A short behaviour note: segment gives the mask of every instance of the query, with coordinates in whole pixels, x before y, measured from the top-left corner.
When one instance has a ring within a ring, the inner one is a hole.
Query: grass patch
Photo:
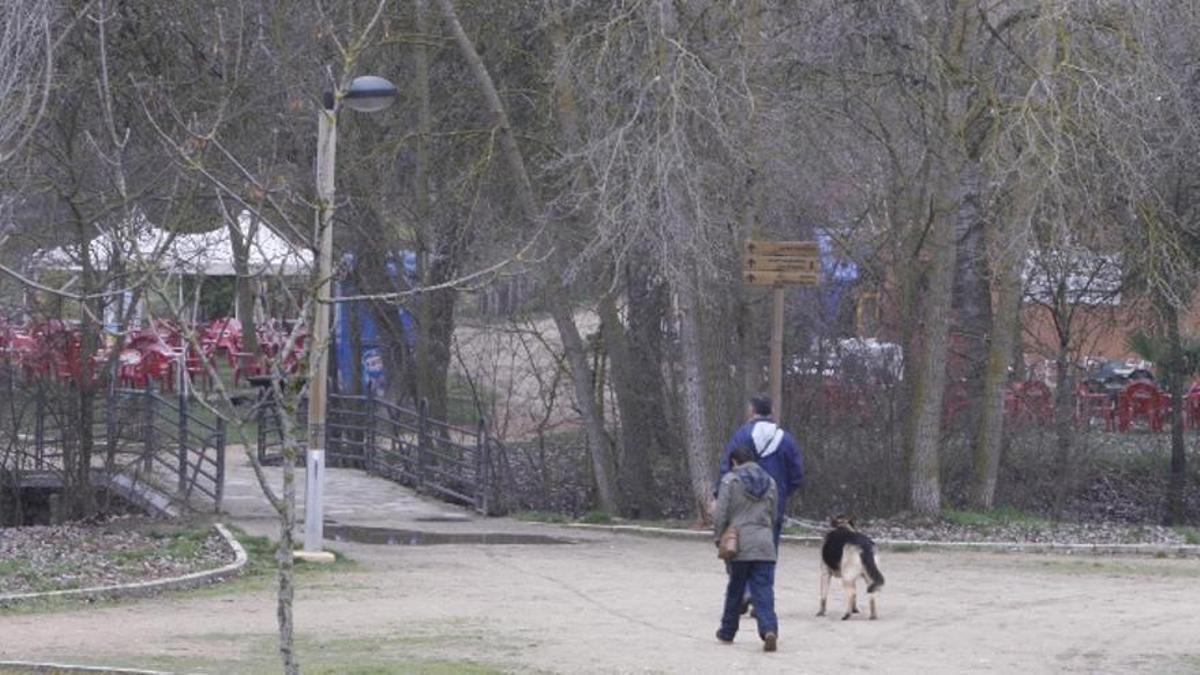
[[[490,675],[505,672],[514,672],[513,668],[471,658],[448,657],[446,651],[467,649],[474,652],[488,644],[488,635],[478,630],[439,626],[428,632],[373,635],[353,637],[298,633],[295,637],[297,657],[305,673],[350,674],[372,675],[397,673]],[[256,633],[213,633],[198,635],[193,639],[222,644],[230,654],[214,658],[158,654],[147,657],[132,653],[110,657],[120,661],[138,663],[143,667],[182,672],[277,673],[280,663],[277,648],[277,636],[270,632]],[[87,661],[89,657],[78,657],[76,661]],[[519,672],[532,672],[521,668]]]
[[[407,662],[382,665],[356,666],[341,665],[328,667],[305,668],[305,672],[332,675],[401,675],[491,675],[505,672],[490,666],[470,661],[432,660],[416,660]]]
[[[579,520],[580,523],[589,524],[613,524],[613,517],[608,513],[601,511],[590,511],[582,516]]]
[[[1005,506],[990,511],[944,510],[942,516],[946,522],[966,527],[979,528],[986,528],[1005,525],[1027,525],[1031,526],[1048,525],[1049,521],[1027,513],[1012,507]]]
[[[1175,531],[1181,535],[1184,539],[1186,544],[1191,545],[1200,545],[1200,529],[1193,527],[1174,527]]]
[[[1154,578],[1172,578],[1189,579],[1200,578],[1200,570],[1191,565],[1174,563],[1168,559],[1155,556],[1141,561],[1136,560],[1084,559],[1044,559],[1040,561],[1005,565],[1006,569],[1027,565],[1039,570],[1081,576],[1097,576],[1131,578],[1145,577]]]
[[[38,592],[50,590],[55,590],[54,578],[63,570],[61,566],[57,566],[44,570],[36,568],[27,560],[0,560],[0,578],[18,579],[32,588],[33,592]]]
[[[230,525],[228,528],[247,553],[247,564],[243,571],[242,577],[251,577],[274,576],[277,570],[276,553],[278,548],[276,543],[266,537],[250,535],[237,526]],[[325,549],[335,555],[334,564],[311,563],[297,560],[295,564],[296,574],[303,574],[315,571],[347,571],[357,567],[357,563],[351,558],[336,549]],[[297,550],[303,545],[298,542],[293,545]]]

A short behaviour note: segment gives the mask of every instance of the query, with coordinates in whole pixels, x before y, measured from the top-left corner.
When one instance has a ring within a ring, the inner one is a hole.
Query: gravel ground
[[[233,560],[233,554],[219,535],[211,528],[180,529],[157,525],[144,526],[131,519],[119,518],[96,524],[73,524],[0,529],[0,594],[47,591],[108,585],[173,577],[220,566]]]
[[[838,583],[830,593],[831,616],[818,617],[818,547],[786,545],[776,576],[776,603],[781,630],[778,654],[764,654],[751,622],[745,622],[732,647],[714,640],[727,575],[708,542],[604,534],[572,546],[463,545],[390,546],[343,543],[338,548],[356,563],[335,572],[318,572],[297,580],[295,614],[299,657],[305,673],[546,673],[647,674],[891,673],[920,675],[1109,673],[1192,674],[1200,670],[1200,645],[1188,590],[1200,582],[1196,561],[1122,556],[1060,556],[955,552],[885,552],[880,562],[888,581],[879,598],[879,620],[838,620],[845,601]],[[0,659],[42,660],[226,675],[279,673],[273,583],[266,577],[204,592],[96,605],[74,611],[0,614]]]

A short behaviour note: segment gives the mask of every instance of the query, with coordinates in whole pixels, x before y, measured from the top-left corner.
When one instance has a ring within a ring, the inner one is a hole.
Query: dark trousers
[[[761,637],[769,633],[778,633],[778,624],[774,604],[774,578],[776,565],[774,561],[735,561],[728,564],[729,576],[720,631],[721,639],[732,640],[738,631],[740,616],[740,605],[743,594],[748,588],[751,600],[754,606],[759,635]]]
[[[777,526],[773,531],[774,544],[777,556],[778,556],[780,547],[781,535],[782,526]],[[748,587],[743,597],[743,602],[752,602],[752,600],[749,596],[749,590]],[[727,564],[727,572],[729,571]]]

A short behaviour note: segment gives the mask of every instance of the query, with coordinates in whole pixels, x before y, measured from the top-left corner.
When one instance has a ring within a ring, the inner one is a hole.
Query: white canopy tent
[[[173,274],[213,276],[235,276],[233,248],[229,230],[223,226],[208,232],[176,235],[172,240],[170,233],[148,225],[134,227],[136,234],[107,232],[93,239],[88,247],[94,265],[103,268],[110,264],[117,253],[130,266],[153,266]],[[268,275],[297,276],[307,274],[312,267],[313,255],[310,250],[296,246],[260,223],[251,231],[251,219],[247,213],[238,218],[243,239],[250,239],[248,262],[251,275]],[[35,265],[45,269],[80,269],[81,263],[77,249],[66,246],[35,254]]]
[[[89,241],[89,251],[92,264],[99,269],[107,269],[119,258],[128,269],[157,270],[179,281],[180,305],[184,304],[183,277],[216,277],[236,275],[231,237],[228,228],[223,226],[208,232],[175,235],[151,225],[143,219],[139,221],[122,230],[106,232]],[[252,227],[253,219],[244,212],[238,219],[243,241],[249,241],[248,258],[249,273],[264,282],[272,278],[305,276],[312,270],[313,256],[311,251],[293,244],[260,223]],[[45,270],[79,271],[82,267],[78,247],[63,246],[51,250],[38,252],[32,258],[33,267]],[[117,307],[115,303],[105,308],[105,323],[115,327],[117,320]],[[242,318],[243,312],[251,310],[235,303],[235,316]],[[143,309],[140,302],[133,319],[140,322]],[[132,297],[126,292],[126,303]]]

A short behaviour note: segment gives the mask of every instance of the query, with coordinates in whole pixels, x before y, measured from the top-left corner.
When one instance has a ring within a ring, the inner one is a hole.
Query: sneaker
[[[724,644],[729,645],[733,644],[733,638],[727,638],[718,630],[716,634],[716,638],[720,643]]]
[[[775,652],[777,649],[777,635],[774,633],[767,633],[764,638],[763,652]]]

